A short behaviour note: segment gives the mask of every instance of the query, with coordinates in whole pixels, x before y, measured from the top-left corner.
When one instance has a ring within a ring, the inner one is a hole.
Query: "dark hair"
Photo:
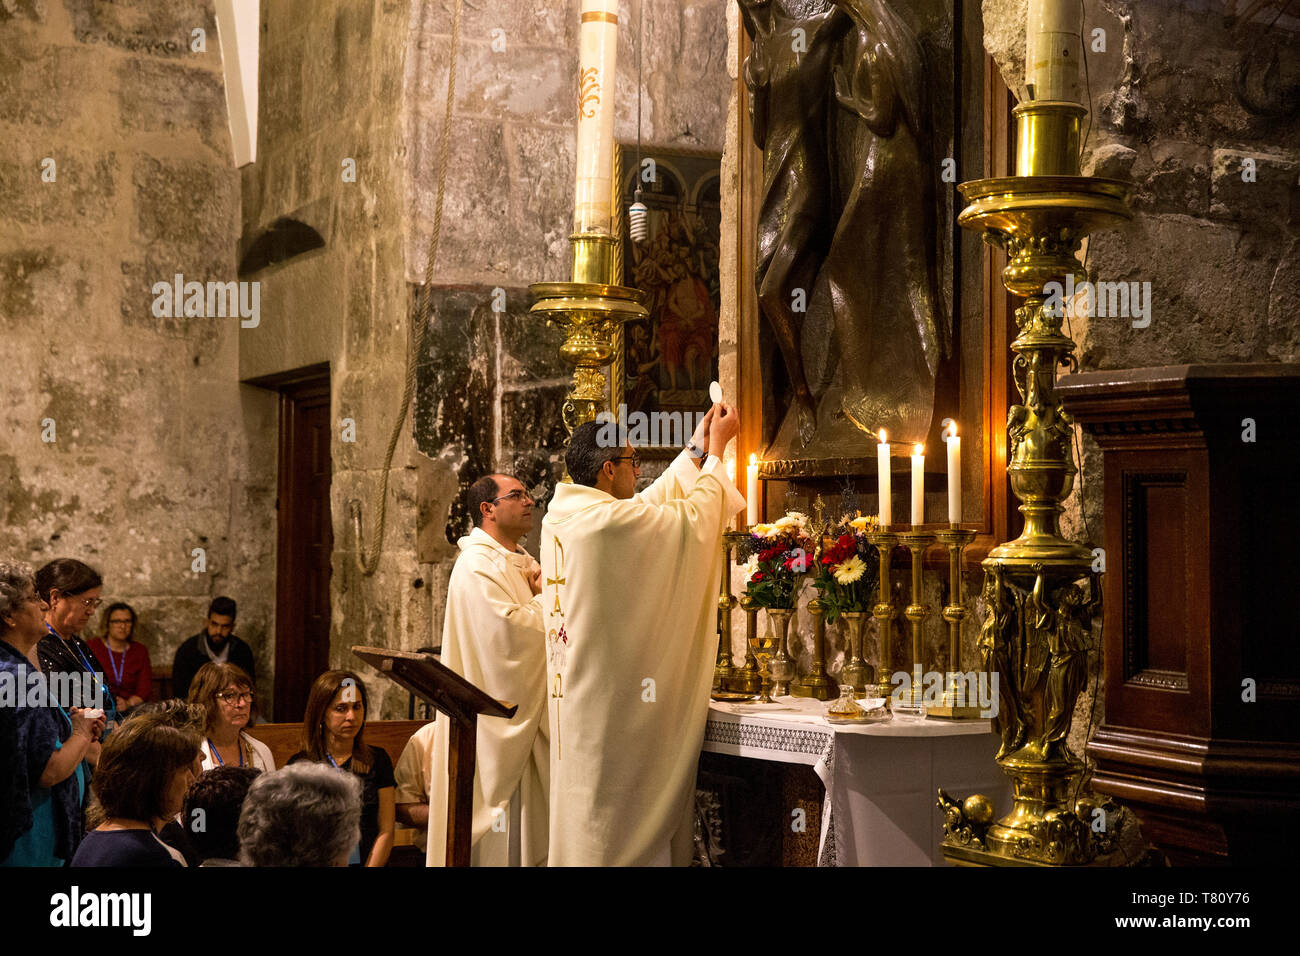
[[[365,721],[369,714],[368,696],[364,684],[355,673],[344,670],[332,670],[321,674],[312,684],[304,715],[301,748],[313,760],[320,762],[327,761],[323,726],[325,715],[333,698],[344,685],[344,681],[349,681],[358,688],[363,708],[362,724],[354,739],[351,769],[357,774],[364,774],[369,771],[372,760],[371,749],[363,741]]]
[[[193,848],[202,860],[213,858],[236,859],[239,853],[238,824],[244,800],[252,783],[261,771],[254,767],[219,766],[202,774],[189,789],[185,798],[182,821]]]
[[[499,486],[495,479],[494,475],[486,475],[476,480],[469,488],[467,494],[467,504],[474,527],[480,527],[482,522],[481,504],[490,502],[500,494]]]
[[[77,595],[101,586],[103,582],[100,574],[88,565],[75,559],[67,558],[60,558],[49,562],[40,568],[35,575],[36,588],[41,597],[49,602],[51,590],[56,589],[66,595]]]
[[[233,663],[216,661],[206,663],[197,671],[188,692],[188,703],[201,706],[206,714],[204,732],[209,734],[216,725],[219,710],[216,695],[232,684],[238,687],[245,687],[250,691],[255,691],[253,679],[241,668]],[[250,707],[250,723],[255,712],[254,707]]]
[[[237,605],[234,599],[223,596],[218,596],[211,601],[208,610],[208,616],[215,615],[229,616],[232,620],[236,618]]]
[[[97,807],[94,817],[102,820],[115,817],[147,822],[175,811],[164,804],[171,779],[180,770],[193,764],[199,756],[201,736],[189,721],[177,722],[184,712],[173,709],[156,711],[126,720],[105,741],[92,781]]]
[[[131,631],[127,638],[129,640],[134,640],[134,632],[138,619],[137,615],[133,608],[128,604],[124,602],[114,602],[107,607],[103,615],[103,638],[106,642],[110,631],[110,619],[113,613],[118,611],[125,610],[130,614],[131,620]]]
[[[625,439],[624,431],[612,422],[591,421],[581,424],[572,434],[565,456],[565,464],[573,483],[594,487],[604,463],[622,454],[624,442],[614,438]]]

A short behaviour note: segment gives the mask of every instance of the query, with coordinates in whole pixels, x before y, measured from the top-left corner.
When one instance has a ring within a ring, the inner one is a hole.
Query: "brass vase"
[[[846,663],[840,673],[840,683],[849,684],[862,696],[867,696],[867,687],[872,681],[871,669],[862,656],[863,627],[868,616],[867,612],[850,611],[842,613],[848,635],[845,651],[846,655]]]
[[[768,612],[774,623],[777,631],[777,650],[770,663],[770,668],[773,684],[773,696],[788,696],[790,691],[790,683],[795,676],[794,662],[788,652],[788,634],[791,617],[795,614],[795,608],[768,608]]]

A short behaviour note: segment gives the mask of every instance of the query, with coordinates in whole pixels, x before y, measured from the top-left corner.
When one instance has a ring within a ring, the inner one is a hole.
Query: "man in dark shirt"
[[[255,666],[253,653],[249,645],[233,634],[237,609],[236,602],[232,598],[222,596],[214,599],[210,604],[204,629],[187,640],[178,649],[174,658],[172,674],[174,696],[183,699],[187,698],[191,682],[199,669],[210,661],[226,661],[245,670],[255,680]]]

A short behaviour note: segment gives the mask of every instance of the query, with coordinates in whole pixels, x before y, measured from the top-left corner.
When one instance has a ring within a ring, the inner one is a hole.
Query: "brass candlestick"
[[[722,550],[723,557],[721,577],[721,593],[718,601],[719,615],[719,646],[712,687],[714,691],[731,690],[730,685],[737,673],[731,649],[731,610],[737,603],[731,589],[732,552],[734,547],[748,537],[748,532],[729,530],[723,533]]]
[[[911,551],[912,585],[910,601],[902,614],[911,622],[912,636],[912,659],[910,689],[901,694],[894,704],[895,711],[902,714],[919,715],[923,714],[923,669],[922,650],[925,620],[929,617],[931,607],[923,602],[923,554],[936,539],[932,533],[913,531],[899,533],[900,542]]]
[[[926,717],[950,719],[974,719],[982,717],[978,691],[965,680],[960,661],[960,645],[963,622],[969,610],[964,599],[963,550],[975,539],[976,532],[955,527],[938,531],[935,535],[938,542],[948,549],[950,562],[950,602],[942,609],[942,616],[949,626],[949,645],[948,666],[942,703],[925,707]]]
[[[562,409],[563,423],[569,433],[607,408],[606,378],[601,368],[609,363],[614,353],[615,332],[626,321],[649,316],[644,304],[648,296],[640,290],[615,284],[614,266],[617,239],[605,234],[585,233],[569,237],[574,249],[571,283],[533,283],[529,289],[538,299],[529,311],[568,331],[560,352],[574,367],[572,384]]]
[[[739,600],[739,604],[745,615],[746,647],[745,663],[742,668],[738,668],[731,689],[741,692],[755,694],[759,693],[761,682],[758,663],[753,650],[756,631],[756,623],[758,608],[748,595],[742,595]]]
[[[1022,401],[1008,412],[1008,474],[1026,523],[1019,539],[993,548],[984,562],[987,612],[979,642],[988,669],[999,674],[996,726],[1002,736],[997,760],[1013,782],[1014,807],[994,824],[987,799],[977,794],[965,801],[982,807],[974,816],[953,805],[946,812],[944,854],[951,861],[979,865],[1091,863],[1099,851],[1090,824],[1070,803],[1071,783],[1083,767],[1066,745],[1076,699],[1086,682],[1089,623],[1100,602],[1099,582],[1094,574],[1085,593],[1079,583],[1091,572],[1092,552],[1059,534],[1058,518],[1077,473],[1071,457],[1073,423],[1055,391],[1058,366],[1077,367],[1074,342],[1062,333],[1064,308],[1046,307],[1051,282],[1063,289],[1068,276],[1079,274],[1076,252],[1087,233],[1132,217],[1125,203],[1132,187],[1120,181],[1078,175],[1080,119],[1087,111],[1073,102],[1032,101],[1017,106],[1017,176],[968,182],[959,187],[969,204],[958,221],[1002,247],[1010,257],[1002,277],[1007,288],[1027,301],[1017,312],[1015,382]]]
[[[814,698],[820,700],[829,700],[839,695],[835,682],[827,675],[825,661],[825,614],[823,606],[818,598],[813,598],[807,606],[813,621],[813,656],[810,672],[792,683],[790,691],[792,696]]]
[[[884,698],[888,704],[892,696],[890,649],[892,633],[892,623],[898,612],[893,603],[890,582],[892,551],[899,542],[899,534],[881,531],[867,533],[867,540],[877,548],[879,556],[879,590],[878,599],[871,612],[877,623],[879,639],[879,656],[877,662],[875,696]]]

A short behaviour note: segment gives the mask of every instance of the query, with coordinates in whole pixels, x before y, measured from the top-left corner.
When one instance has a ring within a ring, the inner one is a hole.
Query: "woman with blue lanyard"
[[[89,684],[98,695],[107,718],[107,726],[111,729],[119,720],[113,696],[96,666],[97,662],[91,647],[77,635],[87,624],[96,608],[101,604],[102,578],[93,568],[75,559],[59,558],[39,568],[35,576],[37,590],[48,606],[44,622],[47,633],[38,644],[37,652],[41,668],[49,678],[55,678],[59,675],[69,675]],[[97,752],[89,761],[93,769],[98,756]],[[63,685],[63,680],[53,680],[55,686]],[[100,707],[101,703],[97,701],[90,706]],[[83,700],[74,703],[90,704]]]
[[[363,742],[363,733],[367,710],[367,691],[357,675],[349,671],[335,670],[319,675],[310,690],[303,723],[303,749],[289,758],[288,765],[308,759],[358,777],[362,783],[361,840],[349,863],[371,867],[385,867],[393,845],[395,826],[395,779],[391,757],[380,747],[370,747]]]
[[[98,753],[98,738],[104,726],[104,715],[76,708],[65,709],[47,698],[45,679],[40,673],[35,648],[46,632],[43,619],[48,606],[38,593],[29,566],[0,562],[0,677],[17,691],[11,733],[0,739],[0,751],[8,751],[0,762],[13,768],[12,778],[0,782],[10,788],[7,817],[0,819],[0,866],[60,866],[70,861],[80,841],[83,829],[82,807],[86,782],[84,758],[93,750]]]
[[[222,766],[248,767],[265,771],[276,770],[273,754],[267,746],[244,732],[251,720],[255,696],[252,680],[241,667],[227,662],[209,662],[200,668],[190,686],[189,703],[203,706],[206,716],[203,744],[201,750],[203,772]]]

